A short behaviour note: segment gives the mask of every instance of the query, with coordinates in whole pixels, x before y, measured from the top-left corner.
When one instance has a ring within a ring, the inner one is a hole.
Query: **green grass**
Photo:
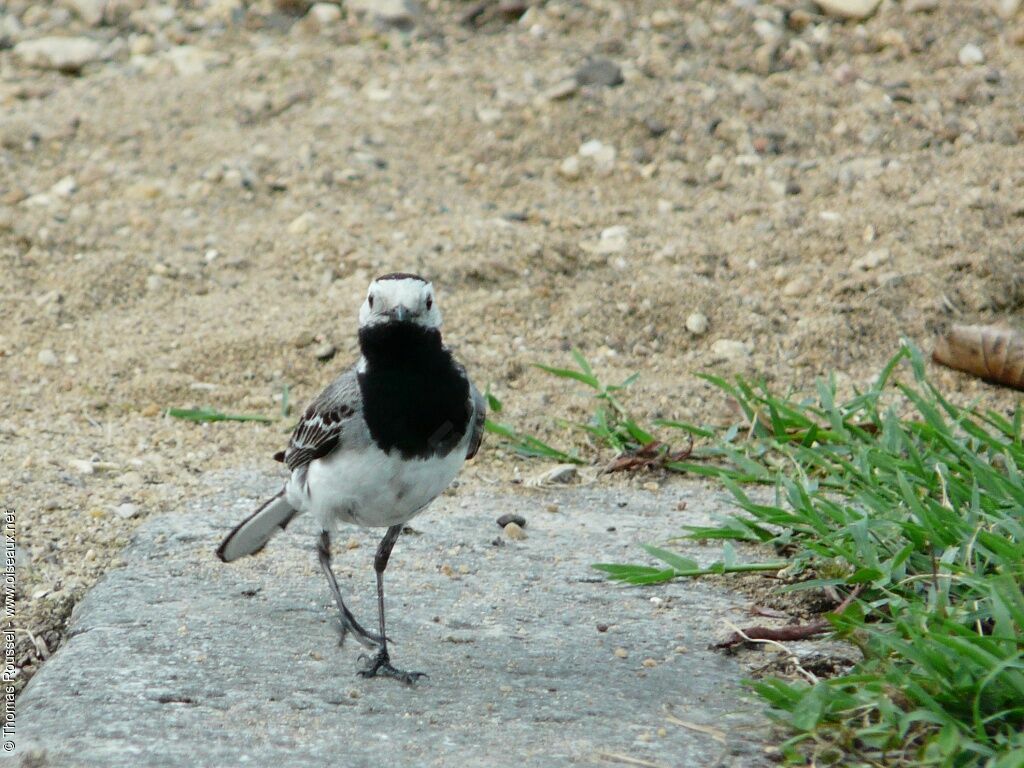
[[[682,538],[726,541],[723,560],[705,569],[665,548],[645,548],[660,564],[597,564],[609,577],[638,585],[733,571],[785,569],[793,589],[829,589],[843,596],[858,594],[841,616],[829,615],[835,637],[855,645],[862,658],[850,673],[814,682],[768,679],[749,683],[769,703],[772,716],[789,732],[781,751],[789,764],[1024,767],[1024,452],[1021,404],[1010,415],[952,404],[928,379],[920,353],[908,343],[888,362],[870,389],[837,403],[835,381],[818,382],[813,397],[780,396],[742,379],[704,378],[737,401],[746,423],[722,429],[662,421],[645,430],[628,414],[618,396],[632,378],[615,388],[603,386],[579,353],[574,354],[579,370],[543,368],[557,376],[585,384],[600,400],[594,419],[577,427],[619,453],[634,451],[656,439],[654,431],[702,441],[688,460],[665,463],[667,470],[716,477],[733,493],[739,510],[715,527],[689,528]],[[736,562],[729,540],[771,546],[785,558],[753,565]],[[774,499],[769,504],[752,497],[743,486],[752,483],[774,485]],[[511,429],[513,448],[524,451],[525,445]]]
[[[225,413],[211,408],[197,408],[193,409],[169,408],[165,411],[169,417],[197,423],[208,423],[225,421],[240,422],[254,422],[268,424],[273,423],[276,419],[266,416],[258,415]],[[287,420],[291,411],[290,388],[289,384],[284,384],[282,390],[281,397],[280,420]]]
[[[222,421],[249,422],[272,423],[274,419],[258,415],[230,414],[207,408],[191,409],[170,408],[165,412],[173,418],[201,423],[217,422]]]
[[[618,385],[606,385],[600,381],[583,355],[577,350],[573,350],[572,355],[580,369],[559,368],[538,364],[534,366],[557,377],[582,383],[591,390],[598,404],[590,423],[574,425],[585,432],[601,446],[609,446],[621,453],[631,451],[652,442],[654,438],[631,418],[619,398],[619,394],[637,379],[636,373]],[[488,419],[485,426],[488,431],[503,437],[514,450],[524,456],[546,458],[565,463],[584,464],[584,460],[575,449],[564,451],[527,434],[517,431],[511,426]],[[503,404],[489,390],[486,394],[490,410],[495,414],[501,414]]]

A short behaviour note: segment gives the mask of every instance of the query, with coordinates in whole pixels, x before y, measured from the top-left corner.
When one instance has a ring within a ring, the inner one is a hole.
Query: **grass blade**
[[[166,412],[168,416],[178,419],[200,423],[208,423],[225,421],[244,422],[272,423],[273,419],[264,416],[256,415],[230,414],[207,408],[191,409],[169,408]]]

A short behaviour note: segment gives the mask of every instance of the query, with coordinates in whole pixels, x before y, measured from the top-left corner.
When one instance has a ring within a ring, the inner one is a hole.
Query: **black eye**
[[[371,294],[368,298],[368,304],[371,309],[373,308],[374,302],[374,298]]]
[[[428,311],[432,308],[433,301],[431,296],[428,296],[426,300],[425,306]]]

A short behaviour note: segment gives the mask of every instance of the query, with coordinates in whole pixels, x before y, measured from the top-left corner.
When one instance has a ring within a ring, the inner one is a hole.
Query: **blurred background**
[[[564,364],[577,346],[608,381],[640,373],[629,399],[638,415],[719,424],[735,417],[724,398],[693,373],[715,370],[800,388],[833,371],[843,392],[869,381],[906,335],[924,348],[951,322],[1020,322],[1024,299],[1024,18],[1017,1],[875,0],[686,2],[353,0],[345,3],[125,0],[8,1],[0,10],[0,453],[0,496],[18,512],[19,608],[19,660],[28,673],[59,644],[71,606],[112,562],[140,519],[179,508],[182,497],[203,492],[203,473],[229,467],[277,468],[269,458],[288,438],[287,403],[299,408],[354,357],[357,307],[375,273],[417,271],[434,280],[446,320],[446,337],[476,379],[504,402],[503,420],[544,438],[589,450],[556,419],[587,417],[592,403],[530,364]],[[945,392],[1000,409],[1011,396],[952,371],[933,372]],[[514,477],[523,463],[493,438],[464,481]],[[195,424],[166,417],[168,407],[207,407],[268,417],[272,422]]]

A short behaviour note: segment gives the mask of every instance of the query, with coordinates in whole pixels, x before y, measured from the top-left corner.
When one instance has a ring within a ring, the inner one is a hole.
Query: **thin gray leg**
[[[352,632],[359,643],[368,648],[372,648],[384,645],[382,636],[378,636],[362,627],[349,610],[344,602],[335,576],[331,567],[331,551],[330,536],[327,531],[322,531],[317,544],[318,559],[321,567],[327,577],[331,591],[340,613],[340,635],[339,644],[343,645],[348,633]]]
[[[426,676],[425,673],[404,671],[397,669],[391,665],[387,644],[385,625],[385,614],[383,576],[389,560],[394,544],[401,532],[402,525],[394,525],[389,528],[379,545],[374,562],[376,574],[380,635],[383,639],[379,651],[367,667],[358,673],[364,677],[373,677],[379,675],[388,676],[409,684],[414,683],[418,678]]]

